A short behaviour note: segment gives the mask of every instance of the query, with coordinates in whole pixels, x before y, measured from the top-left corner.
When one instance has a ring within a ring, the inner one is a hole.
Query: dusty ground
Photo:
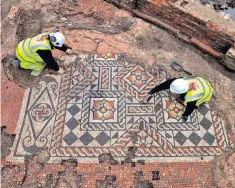
[[[203,4],[204,3],[208,3],[214,5],[228,5],[230,7],[234,7],[235,5],[235,4],[234,0],[201,0]]]
[[[17,70],[9,64],[10,59],[14,52],[16,46],[19,41],[28,37],[31,37],[43,31],[49,31],[56,26],[65,34],[68,45],[72,46],[74,54],[85,53],[105,53],[110,52],[117,53],[121,53],[133,61],[144,63],[147,69],[151,64],[157,64],[168,71],[170,77],[187,76],[182,73],[175,72],[170,67],[170,63],[173,61],[179,62],[187,70],[193,71],[193,76],[202,76],[208,79],[214,87],[217,99],[212,101],[212,106],[224,120],[231,140],[235,133],[235,102],[235,73],[228,71],[221,65],[219,61],[208,55],[180,41],[166,32],[159,28],[134,17],[124,10],[120,10],[113,6],[100,0],[83,0],[79,1],[71,0],[53,0],[49,1],[45,0],[21,0],[17,1],[13,0],[4,0],[1,2],[2,8],[2,61],[4,71],[10,81],[16,82],[19,86],[27,88],[36,84],[40,78],[35,78],[31,76],[29,71],[23,70]],[[231,149],[225,156],[220,157],[214,161],[212,169],[215,179],[215,184],[219,186],[224,184],[224,180],[228,186],[232,185],[235,181],[228,172],[229,169],[233,169],[231,160],[234,158],[234,153]],[[7,185],[12,177],[8,175],[15,172],[17,167],[3,169],[2,185]],[[115,177],[107,177],[107,179],[97,182],[97,187],[106,187],[111,182],[115,182]],[[7,17],[9,10],[13,5],[20,8],[12,21]],[[35,169],[40,164],[32,162],[29,158],[28,173],[32,175],[38,171],[30,172],[31,164]],[[66,176],[73,175],[65,172],[62,179],[58,180],[59,184],[67,186]],[[146,183],[146,187],[151,187],[149,182],[139,181],[137,177],[136,184],[136,188],[142,182]],[[34,185],[29,185],[26,180],[23,187],[34,187]],[[6,137],[5,142],[10,145],[11,138]],[[58,56],[62,54],[56,50],[55,55]],[[8,145],[4,145],[4,150],[7,150]],[[4,139],[6,133],[2,133]],[[77,180],[79,185],[79,177]],[[3,173],[7,171],[11,172]]]

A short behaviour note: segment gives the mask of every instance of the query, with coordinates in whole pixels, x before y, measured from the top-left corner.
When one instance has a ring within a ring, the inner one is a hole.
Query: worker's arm
[[[46,67],[53,70],[58,71],[59,69],[59,67],[57,63],[54,59],[50,50],[37,50],[37,52],[39,55],[43,60],[46,64]]]
[[[182,116],[183,117],[189,117],[187,116],[191,115],[191,113],[195,110],[193,109],[197,109],[196,102],[198,101],[191,101],[193,102],[188,102],[184,113]]]
[[[64,52],[65,52],[69,49],[72,50],[72,48],[65,44],[64,43],[62,47],[53,46],[53,48],[55,48]]]
[[[166,81],[159,85],[158,85],[149,91],[149,94],[153,94],[160,91],[165,90],[170,88],[170,84],[175,80],[178,78],[172,78],[174,79],[170,79]]]

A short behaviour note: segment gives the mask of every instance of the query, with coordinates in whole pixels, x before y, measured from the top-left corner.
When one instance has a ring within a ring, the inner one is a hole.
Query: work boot
[[[214,99],[217,99],[216,95],[213,93],[212,96]]]
[[[20,61],[15,59],[12,60],[12,65],[17,68],[21,67],[20,66]]]
[[[143,103],[147,103],[152,99],[153,95],[152,94],[148,94],[144,97],[143,102]]]
[[[39,70],[33,70],[31,73],[32,76],[39,76],[43,70],[43,69]]]

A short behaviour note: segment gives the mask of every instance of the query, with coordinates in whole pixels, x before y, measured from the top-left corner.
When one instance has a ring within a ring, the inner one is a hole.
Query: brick
[[[208,52],[212,55],[218,57],[222,56],[222,54],[216,51],[210,47],[206,45],[198,40],[194,38],[191,38],[191,42],[200,48]]]
[[[9,20],[10,19],[14,19],[19,10],[19,8],[14,6],[12,6],[8,15]]]
[[[168,30],[169,31],[170,31],[177,34],[177,33],[181,32],[179,30],[159,20],[160,19],[152,18],[152,17],[147,15],[135,10],[131,11],[136,15],[143,18],[144,19],[149,21],[150,22],[155,24]]]

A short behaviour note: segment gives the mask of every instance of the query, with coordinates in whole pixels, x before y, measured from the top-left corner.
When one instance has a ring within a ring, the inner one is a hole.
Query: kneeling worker
[[[24,40],[19,43],[16,49],[16,56],[18,60],[13,60],[13,65],[18,66],[24,69],[28,69],[32,70],[31,75],[38,76],[42,71],[45,67],[51,69],[55,71],[58,71],[58,73],[63,74],[64,70],[58,66],[57,62],[53,58],[51,50],[54,48],[58,49],[62,51],[71,53],[72,48],[64,44],[65,42],[65,38],[63,34],[57,31],[52,33],[46,32],[38,35],[32,38],[29,38]]]
[[[186,107],[185,111],[182,116],[183,121],[187,121],[189,115],[202,104],[206,102],[209,102],[211,98],[213,95],[213,89],[210,83],[205,79],[201,77],[195,77],[193,78],[175,78],[168,80],[165,82],[161,84],[150,90],[143,100],[144,103],[147,103],[153,96],[153,94],[162,90],[170,89],[171,94],[181,103],[183,103]]]

